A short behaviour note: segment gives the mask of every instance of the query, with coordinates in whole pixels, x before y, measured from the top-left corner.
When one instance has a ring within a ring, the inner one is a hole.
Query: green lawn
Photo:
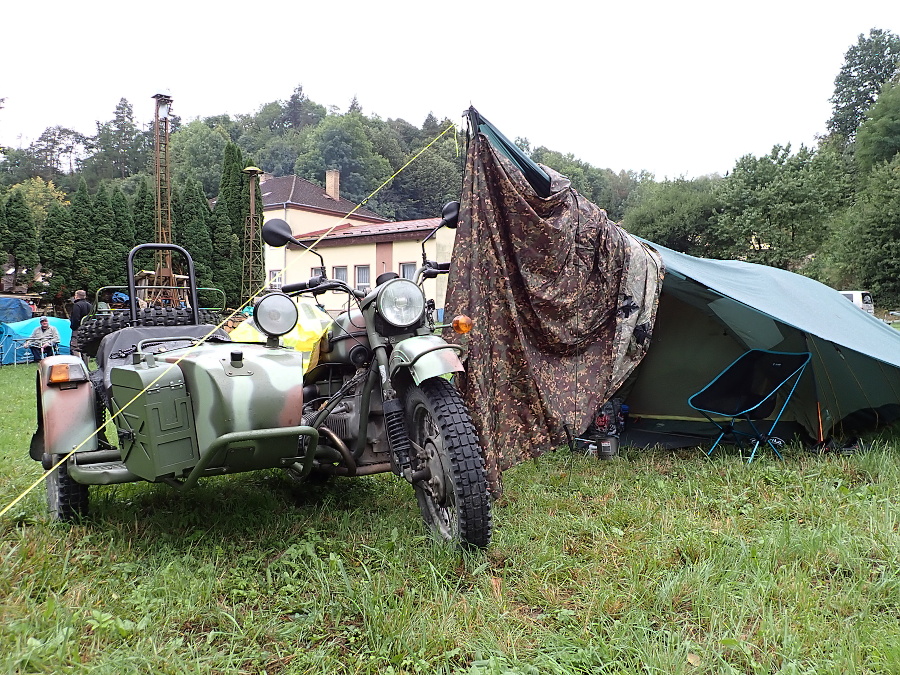
[[[46,521],[43,487],[32,492],[0,521],[0,673],[463,673],[491,675],[533,673],[900,673],[900,486],[900,464],[893,439],[885,434],[865,454],[817,456],[789,448],[784,463],[766,457],[749,467],[727,452],[710,461],[695,451],[626,451],[619,461],[600,462],[561,451],[506,473],[504,497],[495,505],[495,542],[487,552],[462,554],[426,538],[410,487],[389,476],[342,480],[303,491],[275,471],[208,480],[187,495],[147,483],[92,489],[92,518],[74,527]],[[39,465],[26,456],[33,420],[34,366],[0,367],[0,509],[40,476]]]

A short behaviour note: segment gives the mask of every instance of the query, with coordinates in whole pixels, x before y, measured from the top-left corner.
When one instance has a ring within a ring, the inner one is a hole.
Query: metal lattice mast
[[[169,139],[169,118],[171,111],[172,97],[166,92],[153,95],[156,102],[154,123],[155,139],[156,187],[156,243],[172,244],[172,219],[169,158],[168,159]],[[154,285],[174,287],[175,281],[172,265],[171,251],[157,251]],[[166,299],[173,301],[175,294],[174,290],[160,289],[154,295],[155,299],[162,301]]]
[[[243,257],[242,263],[241,300],[250,299],[263,285],[264,267],[262,237],[262,220],[256,209],[256,191],[258,176],[264,172],[255,166],[249,166],[241,171],[249,176],[249,187],[250,191],[249,212],[245,219]]]

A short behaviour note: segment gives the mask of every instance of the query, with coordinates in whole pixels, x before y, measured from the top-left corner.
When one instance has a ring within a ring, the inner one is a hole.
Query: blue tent
[[[8,323],[0,323],[0,349],[2,349],[2,365],[27,362],[31,355],[30,350],[21,345],[39,325],[39,318],[35,317],[27,320]],[[55,317],[48,317],[50,324],[56,328],[60,336],[61,341],[59,350],[61,354],[70,354],[71,329],[69,320]]]
[[[0,322],[15,322],[27,320],[32,317],[32,311],[30,305],[23,299],[17,298],[4,297],[0,299]]]

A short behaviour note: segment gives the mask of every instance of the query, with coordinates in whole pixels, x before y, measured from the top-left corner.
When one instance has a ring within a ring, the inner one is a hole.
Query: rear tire
[[[102,338],[111,333],[126,327],[130,321],[130,312],[126,310],[114,310],[111,314],[101,315],[83,322],[73,335],[72,342],[76,345],[76,350],[95,358]]]
[[[410,439],[414,443],[413,472],[429,467],[431,474],[430,478],[414,485],[423,520],[438,538],[471,547],[484,548],[489,545],[492,532],[491,503],[479,440],[468,412],[456,389],[445,379],[435,378],[409,388],[405,395],[405,410],[406,424]]]
[[[47,499],[51,520],[68,522],[77,521],[88,514],[89,499],[88,486],[75,482],[68,474],[65,461],[46,478]]]
[[[110,314],[97,316],[84,322],[73,335],[73,342],[78,350],[92,357],[96,357],[100,343],[105,336],[128,326],[179,326],[194,325],[191,310],[184,308],[173,308],[147,307],[139,310],[136,321],[132,322],[130,310],[115,310]],[[198,309],[200,324],[217,325],[220,320],[219,313],[212,310]]]

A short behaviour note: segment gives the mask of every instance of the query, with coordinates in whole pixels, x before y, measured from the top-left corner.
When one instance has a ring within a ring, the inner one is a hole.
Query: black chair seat
[[[809,352],[794,353],[759,350],[750,350],[737,359],[712,380],[708,385],[688,399],[688,404],[705,415],[720,431],[719,436],[707,454],[711,454],[726,434],[745,436],[755,439],[754,447],[749,461],[753,460],[758,446],[765,441],[780,458],[780,453],[769,437],[785,409],[811,357]],[[775,412],[778,402],[778,392],[790,384],[790,390],[784,398],[781,406],[768,433],[761,432],[753,422],[767,419]],[[735,425],[739,419],[748,423],[749,431],[737,431]],[[730,424],[726,427],[714,420],[713,416],[731,418]]]

